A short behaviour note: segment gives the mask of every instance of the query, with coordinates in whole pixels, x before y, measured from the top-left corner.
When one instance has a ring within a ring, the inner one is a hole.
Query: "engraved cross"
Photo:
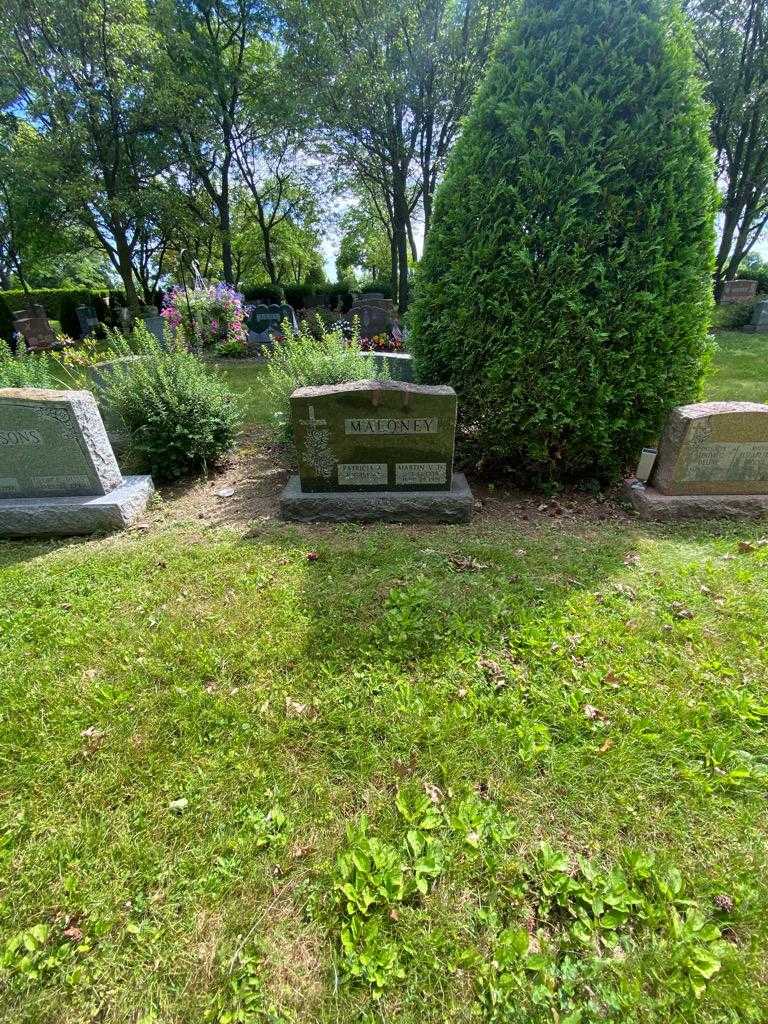
[[[302,425],[308,425],[312,431],[318,427],[327,425],[327,421],[323,419],[315,419],[315,413],[314,406],[310,405],[309,408],[309,421],[300,421]]]

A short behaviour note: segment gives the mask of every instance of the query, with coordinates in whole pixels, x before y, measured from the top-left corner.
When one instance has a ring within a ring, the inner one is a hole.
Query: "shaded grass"
[[[151,1012],[161,1021],[201,1020],[225,989],[240,947],[257,949],[260,985],[287,1012],[293,1006],[304,1020],[357,1020],[360,1007],[375,1008],[366,991],[334,984],[337,944],[327,910],[329,866],[344,843],[344,826],[366,814],[376,835],[395,835],[394,786],[437,785],[449,801],[482,787],[511,823],[505,857],[513,861],[541,839],[609,865],[634,846],[681,868],[692,893],[706,906],[720,889],[734,894],[738,951],[687,1019],[714,1021],[728,1004],[745,1013],[767,1010],[757,989],[766,942],[765,847],[764,718],[748,710],[766,703],[768,657],[756,626],[768,613],[768,548],[732,558],[738,534],[611,529],[590,536],[551,527],[530,538],[505,529],[407,531],[350,527],[323,534],[318,562],[308,563],[304,535],[279,526],[246,541],[221,530],[203,541],[173,533],[78,544],[4,545],[0,598],[6,611],[0,734],[4,809],[2,934],[7,938],[37,923],[48,923],[64,958],[35,977],[12,962],[2,1000],[9,1021],[135,1020]],[[491,899],[505,868],[477,874],[458,860],[422,905],[406,909],[401,934],[411,953],[406,979],[385,996],[384,1020],[465,1020],[475,1002],[473,977],[437,969],[479,938],[476,910]],[[277,803],[288,817],[283,835],[264,846],[262,815]],[[748,762],[748,776],[725,783],[710,762],[717,744],[720,771]],[[61,935],[72,920],[92,945],[80,954]],[[459,552],[488,568],[458,573],[446,556]],[[534,725],[550,733],[543,750],[531,755],[526,742]],[[181,797],[189,803],[179,815],[168,806]],[[307,962],[285,965],[301,949]],[[675,601],[694,617],[679,618]]]
[[[537,983],[533,972],[496,1018],[479,999],[504,926],[525,926],[536,942],[554,941],[560,927],[518,882],[541,841],[607,871],[637,848],[682,873],[684,892],[728,938],[721,965],[701,999],[674,995],[670,972],[682,949],[667,939],[628,936],[619,960],[604,946],[582,949],[567,969],[598,972],[576,988],[581,1021],[761,1021],[767,1018],[766,786],[768,554],[757,527],[700,525],[683,528],[547,522],[527,530],[479,521],[470,528],[343,527],[315,531],[271,524],[244,538],[230,529],[168,529],[96,540],[0,544],[0,692],[0,1019],[17,1022],[155,1022],[230,1021],[403,1022],[556,1020],[527,1002]],[[426,786],[447,822],[465,799],[478,799],[503,823],[494,844],[476,851],[446,833],[447,863],[426,896],[407,900],[385,924],[379,947],[396,948],[405,977],[388,980],[380,996],[345,979],[336,857],[349,847],[349,823],[402,852],[406,827],[396,807],[397,792],[416,799]],[[766,338],[725,334],[721,338],[711,397],[759,398]],[[259,368],[231,363],[224,370],[257,424],[267,421],[258,386]],[[732,913],[715,909],[718,893],[735,901]],[[474,559],[473,571],[461,572],[450,556]]]
[[[708,384],[708,399],[722,401],[726,400],[768,402],[768,334],[751,334],[740,332],[723,332],[716,336],[717,348],[712,376]]]

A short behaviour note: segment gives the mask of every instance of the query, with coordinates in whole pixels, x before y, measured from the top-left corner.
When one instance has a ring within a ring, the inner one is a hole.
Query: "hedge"
[[[447,166],[419,270],[408,324],[420,381],[456,387],[466,442],[487,466],[497,462],[524,483],[610,479],[633,464],[643,445],[656,438],[670,407],[694,399],[700,391],[712,302],[715,192],[707,106],[703,103],[688,29],[676,5],[655,0],[524,0],[520,15],[499,43]]]
[[[108,294],[106,290],[99,292],[88,289],[39,289],[28,292],[21,290],[0,291],[0,335],[8,341],[12,337],[14,313],[35,304],[43,305],[49,319],[60,321],[62,332],[76,339],[81,335],[76,310],[78,306],[92,306],[101,322],[109,320]]]

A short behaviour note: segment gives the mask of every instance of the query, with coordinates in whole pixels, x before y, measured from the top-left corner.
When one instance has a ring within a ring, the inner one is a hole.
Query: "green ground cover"
[[[664,527],[578,514],[528,523],[480,516],[471,528],[298,528],[267,521],[251,529],[163,525],[101,540],[0,544],[0,692],[0,1019],[17,1022],[404,1022],[758,1022],[768,1018],[765,971],[768,931],[766,824],[768,697],[768,550],[759,525]],[[711,393],[731,397],[738,380],[759,388],[755,340],[741,334],[721,345]],[[234,366],[226,371],[244,392],[253,369]]]

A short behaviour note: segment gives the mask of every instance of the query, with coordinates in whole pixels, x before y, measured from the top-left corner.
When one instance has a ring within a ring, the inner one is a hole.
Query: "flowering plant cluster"
[[[360,350],[370,352],[387,352],[396,353],[405,351],[404,345],[402,337],[396,337],[392,335],[383,334],[379,334],[368,338],[364,337],[360,339]]]
[[[232,286],[222,283],[188,290],[179,285],[174,286],[165,296],[161,314],[171,329],[180,335],[190,350],[213,349],[217,351],[223,346],[229,355],[238,347],[245,353],[247,340],[246,313],[243,295],[237,292]]]

